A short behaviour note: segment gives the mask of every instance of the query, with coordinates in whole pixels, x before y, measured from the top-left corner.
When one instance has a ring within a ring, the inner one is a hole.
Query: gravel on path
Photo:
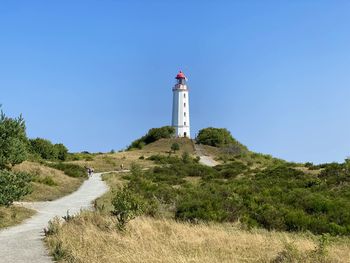
[[[56,216],[65,216],[68,210],[70,215],[77,213],[82,209],[90,209],[94,200],[105,193],[108,189],[107,185],[101,180],[101,173],[96,173],[83,183],[77,191],[69,195],[54,201],[46,202],[29,203],[25,205],[34,209],[37,210],[37,214],[23,222],[22,224],[2,230],[0,230],[0,262],[7,263],[35,263],[47,263],[52,261],[43,243],[44,234],[43,230],[47,225],[49,220],[50,220]]]

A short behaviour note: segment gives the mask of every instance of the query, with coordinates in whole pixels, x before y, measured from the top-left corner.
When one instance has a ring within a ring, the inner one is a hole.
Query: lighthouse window
[[[186,98],[186,94],[184,92],[184,98]]]
[[[184,122],[184,126],[186,126],[186,122]]]
[[[186,117],[186,112],[184,112],[184,117]]]
[[[186,103],[184,103],[184,107],[186,107]]]

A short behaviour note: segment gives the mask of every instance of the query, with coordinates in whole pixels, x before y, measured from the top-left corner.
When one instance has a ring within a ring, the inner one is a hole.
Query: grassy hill
[[[71,193],[77,190],[84,180],[86,174],[85,170],[80,167],[76,167],[82,172],[79,174],[75,171],[69,175],[64,172],[65,163],[61,169],[55,169],[48,166],[56,163],[46,164],[43,162],[26,161],[13,167],[12,171],[16,173],[21,172],[27,174],[30,178],[30,193],[21,198],[19,201],[29,202],[42,201],[49,201],[54,200]],[[25,207],[20,204],[15,204],[9,207],[0,206],[0,228],[8,227],[19,223],[35,214],[35,211]],[[72,176],[73,174],[77,177]]]
[[[118,231],[116,218],[110,214],[113,209],[112,201],[116,192],[121,190],[128,182],[128,178],[114,172],[103,177],[112,189],[95,203],[96,212],[84,212],[70,219],[64,223],[55,220],[51,227],[53,233],[45,239],[54,257],[61,262],[178,262],[307,262],[311,263],[318,262],[346,262],[350,257],[350,241],[348,237],[337,237],[313,235],[309,232],[300,232],[270,231],[259,228],[248,228],[238,220],[230,223],[201,222],[193,223],[171,219],[171,213],[161,213],[163,215],[143,216],[129,222],[126,232]]]
[[[98,154],[74,154],[70,159],[77,159],[68,162],[74,164],[84,167],[91,167],[95,168],[95,171],[100,172],[113,171],[120,170],[120,165],[123,164],[125,169],[130,169],[133,164],[137,164],[143,167],[150,167],[154,166],[154,162],[146,159],[154,154],[168,155],[171,150],[171,145],[174,143],[178,143],[181,149],[175,153],[171,153],[171,155],[180,156],[185,152],[194,155],[194,148],[193,143],[190,139],[182,138],[168,138],[166,139],[161,139],[144,146],[142,149],[133,149],[128,151],[124,151],[112,153]]]
[[[199,164],[194,151],[193,142],[187,139],[161,139],[144,146],[140,149],[110,154],[94,156],[88,163],[106,170],[117,168],[121,162],[131,169],[131,173],[110,173],[103,177],[110,186],[111,190],[95,202],[96,212],[85,212],[63,224],[57,222],[52,225],[53,233],[47,237],[47,243],[56,259],[63,261],[104,262],[152,262],[345,262],[350,258],[350,241],[347,236],[350,229],[348,206],[350,187],[348,183],[350,176],[347,163],[318,165],[290,163],[267,155],[251,152],[247,149],[243,151],[233,151],[225,146],[202,146],[204,153],[216,159],[221,164],[212,168]],[[122,201],[127,213],[133,207],[140,207],[142,216],[128,223],[125,231],[118,230],[118,218],[111,213],[117,214],[120,207],[115,200],[119,194],[125,192]],[[169,154],[171,146],[175,141],[180,145],[180,151]],[[84,237],[84,247],[80,244]],[[110,167],[106,163],[114,163]]]
[[[13,171],[20,172],[25,172],[31,174],[33,178],[31,184],[32,192],[24,197],[21,201],[49,201],[54,200],[63,196],[71,193],[78,189],[85,177],[71,177],[64,173],[64,171],[52,168],[42,164],[35,162],[29,162],[27,161],[13,167]]]

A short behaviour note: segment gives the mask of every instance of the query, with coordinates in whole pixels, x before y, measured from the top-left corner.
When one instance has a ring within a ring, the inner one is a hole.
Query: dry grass
[[[306,255],[313,255],[316,247],[315,237],[298,234],[275,232],[270,232],[263,230],[254,230],[250,231],[242,230],[238,224],[206,224],[193,225],[164,219],[138,218],[130,222],[125,233],[117,231],[113,217],[91,212],[84,212],[73,220],[59,227],[58,232],[45,239],[52,253],[63,257],[61,262],[82,262],[86,263],[93,262],[123,262],[127,263],[138,262],[166,262],[170,263],[185,262],[270,262],[279,255],[284,255],[286,244],[290,244],[297,249],[293,252],[296,260],[278,262],[321,262],[315,257]],[[340,239],[329,247],[327,257],[323,262],[349,262],[350,254],[350,244],[348,239]]]
[[[100,172],[115,171],[120,170],[120,166],[122,163],[125,169],[129,169],[133,163],[138,164],[143,167],[153,166],[151,161],[139,159],[144,154],[139,151],[128,151],[126,152],[121,152],[110,154],[111,153],[105,154],[100,154],[93,157],[93,160],[88,160],[90,161],[85,160],[71,161],[70,163],[76,164],[84,167],[93,167],[96,172]]]
[[[175,139],[161,139],[155,142],[145,146],[142,150],[133,150],[114,153],[101,154],[93,156],[92,160],[85,160],[71,161],[71,163],[77,164],[83,167],[93,167],[97,172],[115,171],[120,170],[120,166],[122,163],[125,169],[130,169],[132,164],[137,164],[143,167],[150,167],[154,166],[154,163],[146,159],[152,155],[161,154],[165,155],[169,154],[172,143],[176,142],[180,145],[180,149],[175,155],[181,156],[183,152],[187,152],[194,155],[194,149],[192,141],[190,139],[182,138],[177,138]]]
[[[12,206],[7,208],[5,207],[0,206],[0,229],[21,223],[24,220],[30,217],[34,214],[35,214],[35,211],[30,209],[19,206]]]
[[[52,254],[62,262],[102,262],[106,263],[111,262],[133,263],[140,262],[150,263],[157,262],[173,263],[178,262],[267,262],[304,262],[309,263],[324,262],[350,262],[350,240],[346,238],[336,238],[327,249],[328,252],[325,257],[316,250],[319,237],[309,234],[267,231],[262,229],[252,230],[245,230],[239,223],[231,224],[193,224],[177,222],[171,219],[158,219],[146,217],[140,217],[130,222],[125,233],[117,230],[115,219],[108,214],[112,207],[110,202],[113,196],[113,192],[121,188],[125,182],[120,174],[112,173],[103,176],[111,190],[95,202],[102,212],[84,212],[65,224],[57,224],[55,233],[45,239]],[[198,183],[196,178],[185,178],[193,183]]]
[[[13,170],[19,172],[19,171],[31,173],[34,177],[34,180],[31,184],[33,189],[32,193],[24,197],[23,201],[50,201],[71,193],[77,190],[83,181],[83,178],[73,178],[66,175],[61,171],[51,168],[45,166],[40,164],[26,161],[14,167]]]
[[[217,158],[218,158],[222,153],[220,149],[220,148],[207,145],[205,145],[201,144],[200,146],[204,154]]]
[[[176,152],[177,155],[182,155],[183,152],[187,152],[190,154],[194,154],[194,147],[193,143],[190,139],[186,138],[173,138],[169,139],[161,139],[145,146],[141,151],[145,154],[153,155],[156,154],[166,154],[170,151],[172,143],[178,143],[180,147],[179,151]]]

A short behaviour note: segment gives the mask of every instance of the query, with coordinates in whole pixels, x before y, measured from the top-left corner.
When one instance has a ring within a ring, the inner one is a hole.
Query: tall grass
[[[25,161],[19,165],[17,165],[12,169],[17,172],[26,172],[32,174],[32,180],[31,184],[32,192],[28,195],[23,198],[24,201],[48,201],[56,199],[73,192],[78,189],[83,181],[82,177],[74,178],[66,175],[63,171],[48,167],[39,163]]]
[[[30,209],[19,206],[15,206],[7,207],[0,206],[0,229],[3,228],[11,226],[17,224],[21,223],[24,220],[35,214],[35,211]]]
[[[303,262],[307,263],[326,262],[347,262],[350,257],[350,245],[347,240],[342,239],[327,248],[327,254],[318,253],[319,245],[315,236],[260,230],[247,231],[240,228],[240,223],[230,224],[196,224],[182,223],[166,219],[154,219],[145,217],[137,218],[129,223],[126,233],[116,230],[115,221],[113,217],[92,212],[84,212],[68,222],[58,226],[54,234],[48,236],[46,240],[52,254],[56,255],[56,259],[62,262],[82,262],[87,263],[130,262],[164,262],[168,263],[187,262],[206,262],[210,263],[221,262]]]

